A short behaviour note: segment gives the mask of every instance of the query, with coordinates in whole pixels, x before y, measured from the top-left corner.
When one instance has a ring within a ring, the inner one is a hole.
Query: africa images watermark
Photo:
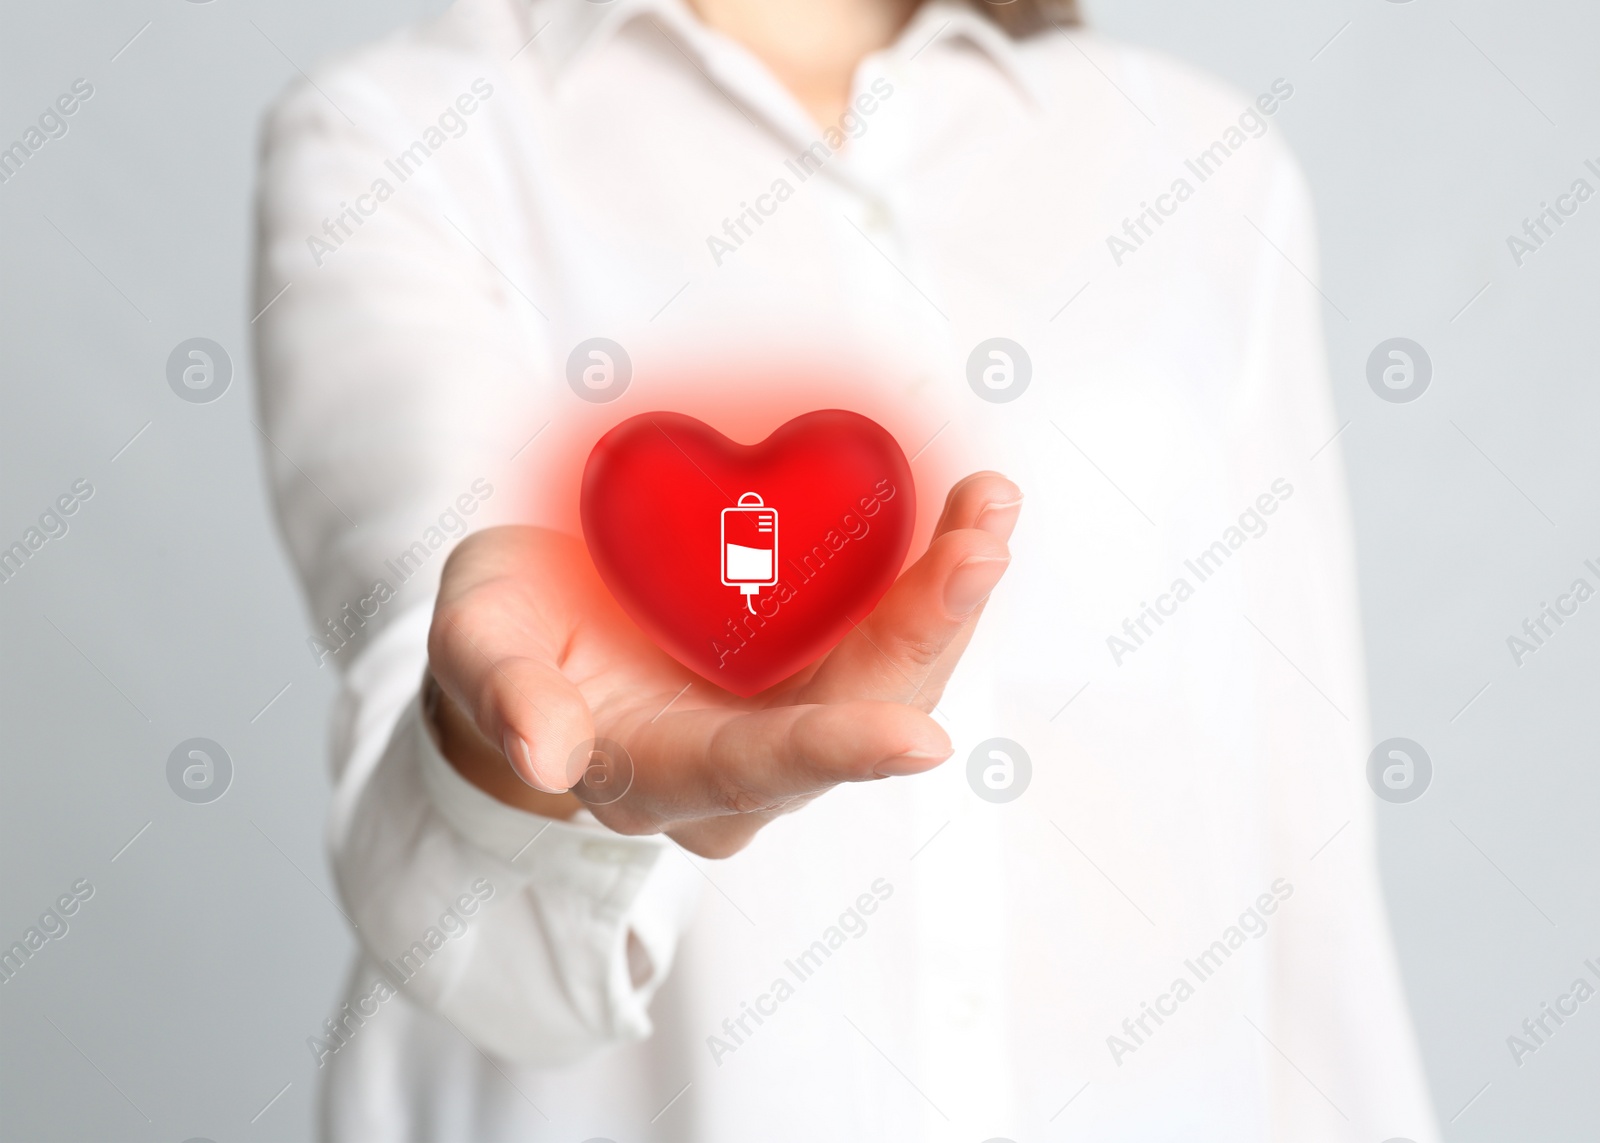
[[[1265,535],[1268,529],[1265,517],[1275,514],[1280,504],[1292,496],[1294,488],[1284,477],[1273,480],[1269,492],[1262,494],[1238,516],[1237,523],[1224,529],[1221,537],[1191,559],[1185,559],[1184,566],[1195,578],[1195,585],[1182,575],[1174,579],[1167,592],[1157,596],[1154,606],[1142,600],[1135,618],[1123,620],[1122,633],[1109,635],[1106,642],[1117,666],[1122,666],[1124,657],[1137,651],[1154,632],[1150,624],[1160,627],[1185,602],[1195,594],[1197,584],[1203,583],[1218,571],[1234,552],[1244,547],[1247,541]]]
[[[0,549],[0,583],[9,583],[29,560],[51,540],[63,538],[71,528],[66,518],[75,514],[83,502],[93,497],[95,489],[87,479],[79,478],[39,516],[37,526],[31,526],[24,530],[20,539]]]
[[[1279,77],[1238,116],[1236,124],[1229,125],[1213,143],[1193,158],[1184,159],[1184,167],[1201,185],[1207,181],[1250,140],[1264,136],[1268,130],[1267,117],[1274,115],[1282,104],[1292,97],[1295,89],[1286,79]],[[1176,214],[1180,205],[1194,196],[1196,187],[1184,175],[1174,179],[1168,190],[1155,196],[1155,205],[1141,201],[1140,212],[1122,222],[1122,235],[1110,234],[1104,239],[1115,264],[1120,267],[1125,258],[1137,252],[1166,220]]]
[[[448,942],[466,934],[478,910],[494,896],[495,888],[492,882],[480,877],[474,881],[445,908],[434,925],[430,925],[410,946],[393,958],[379,960],[379,972],[368,992],[343,1005],[337,1017],[324,1020],[323,1036],[307,1036],[306,1044],[319,1068],[325,1065],[327,1058],[347,1046],[367,1020],[377,1016],[380,1005],[399,993],[401,987],[416,977]]]
[[[80,78],[72,83],[69,90],[60,95],[38,116],[36,125],[30,124],[17,140],[0,150],[0,183],[9,182],[19,174],[23,165],[51,141],[65,137],[70,129],[68,119],[80,109],[81,105],[94,95],[95,89],[86,79]]]
[[[830,561],[852,541],[865,538],[872,528],[868,520],[882,510],[882,504],[896,497],[897,487],[886,478],[879,480],[870,492],[857,499],[858,511],[850,510],[843,513],[837,528],[829,529],[812,548],[796,557],[791,554],[783,558],[794,574],[794,584],[780,577],[770,594],[753,597],[750,606],[725,621],[724,632],[711,638],[712,652],[717,655],[719,668],[725,667],[730,655],[735,655],[751,642],[784,605],[797,596],[796,584],[802,587],[823,573]]]
[[[472,482],[469,493],[463,493],[422,533],[421,537],[383,565],[395,582],[382,577],[376,578],[366,593],[353,603],[345,602],[336,617],[324,619],[323,634],[307,636],[307,645],[316,663],[320,668],[330,655],[336,655],[355,642],[360,631],[398,592],[450,539],[458,539],[468,531],[466,517],[474,515],[482,501],[487,501],[495,491],[492,484],[480,477]]]
[[[419,138],[393,158],[384,161],[385,167],[401,185],[426,165],[430,158],[451,140],[462,138],[469,126],[467,119],[494,94],[494,89],[485,78],[472,80],[469,92],[464,92],[440,113],[435,122],[423,129]],[[331,254],[340,249],[369,218],[376,214],[380,206],[395,194],[395,186],[385,176],[374,179],[368,191],[356,195],[354,206],[341,200],[339,212],[323,220],[322,234],[307,235],[306,242],[315,266],[320,268]]]
[[[66,918],[76,914],[83,903],[93,897],[96,889],[86,877],[73,882],[68,893],[62,894],[51,908],[47,908],[40,916],[36,925],[28,928],[20,939],[7,948],[0,950],[0,983],[9,983],[33,957],[43,950],[50,941],[63,941],[71,930]]]
[[[1575,615],[1581,605],[1594,596],[1596,588],[1580,574],[1565,592],[1557,596],[1554,605],[1542,601],[1534,617],[1524,619],[1521,632],[1527,638],[1517,635],[1508,636],[1506,642],[1515,664],[1520,668],[1528,657],[1540,649],[1568,619]],[[1585,560],[1584,567],[1600,581],[1600,557]]]
[[[1122,1035],[1107,1035],[1106,1042],[1114,1062],[1120,1067],[1124,1056],[1136,1052],[1165,1022],[1164,1018],[1176,1015],[1180,1004],[1196,995],[1198,986],[1210,980],[1234,952],[1245,945],[1247,936],[1258,940],[1268,932],[1268,918],[1294,893],[1294,886],[1283,877],[1271,882],[1270,892],[1264,892],[1200,954],[1183,962],[1194,982],[1181,975],[1176,977],[1166,991],[1157,995],[1153,1004],[1141,1000],[1139,1013],[1124,1020],[1121,1027]]]
[[[828,127],[821,137],[799,153],[794,159],[785,160],[784,165],[802,184],[819,171],[844,147],[846,136],[857,140],[866,133],[869,117],[894,94],[894,87],[886,78],[873,79],[868,91],[861,92],[841,116],[837,125]],[[720,267],[724,258],[737,251],[765,221],[776,213],[780,205],[794,195],[796,189],[786,178],[779,176],[766,191],[757,195],[754,207],[742,200],[739,212],[723,220],[723,238],[713,234],[707,236],[706,243],[715,265]]]
[[[705,1039],[713,1061],[720,1067],[724,1056],[734,1053],[753,1035],[752,1020],[757,1028],[777,1014],[779,1005],[796,995],[798,985],[808,981],[832,955],[846,944],[846,937],[860,939],[868,930],[867,916],[874,914],[881,904],[892,896],[894,888],[886,878],[878,878],[841,913],[835,923],[826,927],[820,937],[792,959],[786,959],[783,964],[789,975],[776,977],[767,990],[757,995],[753,1003],[741,1001],[739,1013],[722,1021],[722,1035],[712,1034]]]
[[[1518,1067],[1523,1067],[1527,1057],[1535,1053],[1573,1016],[1579,1012],[1581,1005],[1597,994],[1596,986],[1580,975],[1575,978],[1568,990],[1557,996],[1553,1007],[1549,1002],[1541,1002],[1539,1013],[1522,1021],[1522,1037],[1514,1034],[1507,1037],[1507,1047]],[[1591,958],[1584,961],[1584,968],[1600,983],[1600,958]]]
[[[1542,248],[1545,244],[1595,193],[1594,188],[1586,178],[1578,177],[1566,192],[1557,195],[1554,207],[1542,200],[1539,211],[1530,218],[1523,218],[1522,235],[1513,234],[1506,237],[1506,244],[1516,266],[1521,267],[1529,255]],[[1600,180],[1600,161],[1591,158],[1585,160],[1585,167]]]

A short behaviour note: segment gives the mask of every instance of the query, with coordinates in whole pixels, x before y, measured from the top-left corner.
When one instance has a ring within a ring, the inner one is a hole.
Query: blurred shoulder
[[[1125,170],[1151,167],[1193,184],[1212,183],[1225,196],[1243,202],[1286,190],[1304,197],[1304,176],[1285,138],[1282,121],[1298,92],[1290,76],[1269,77],[1250,90],[1231,84],[1190,63],[1151,48],[1126,43],[1086,28],[1049,31],[1020,42],[1017,50],[1042,96],[1046,113],[1064,128],[1089,118],[1101,129],[1093,131],[1109,162]]]
[[[505,85],[506,64],[527,35],[518,36],[527,20],[527,7],[502,0],[460,0],[439,16],[404,26],[372,42],[326,57],[286,88],[265,113],[265,134],[269,142],[282,133],[324,128],[340,133],[356,132],[382,134],[392,127],[428,122],[465,95],[470,102]]]

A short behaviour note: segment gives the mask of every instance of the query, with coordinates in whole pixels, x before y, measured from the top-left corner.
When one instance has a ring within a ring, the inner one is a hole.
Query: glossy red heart
[[[666,653],[720,687],[746,697],[775,684],[824,654],[873,608],[898,575],[908,550],[915,520],[915,492],[908,462],[893,437],[870,418],[842,410],[822,410],[791,419],[758,445],[740,445],[695,418],[668,412],[644,413],[619,424],[598,441],[585,466],[580,505],[583,534],[600,576],[624,610]]]

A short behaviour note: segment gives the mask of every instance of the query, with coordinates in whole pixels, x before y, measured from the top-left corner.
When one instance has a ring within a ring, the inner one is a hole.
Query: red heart
[[[909,547],[915,519],[915,492],[908,462],[893,437],[870,418],[842,410],[822,410],[794,418],[757,445],[739,445],[697,419],[671,412],[642,413],[613,428],[594,446],[584,470],[580,509],[584,536],[599,574],[625,611],[668,654],[717,685],[745,697],[779,682],[828,651],[873,608],[898,575]]]

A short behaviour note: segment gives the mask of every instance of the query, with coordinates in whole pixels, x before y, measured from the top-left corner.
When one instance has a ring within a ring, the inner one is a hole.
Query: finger
[[[529,657],[506,657],[487,664],[477,678],[477,702],[471,709],[481,733],[499,746],[517,775],[535,789],[549,793],[566,791],[582,777],[589,754],[581,748],[595,737],[591,713],[578,688],[549,662]]]
[[[952,487],[934,531],[935,538],[948,531],[966,528],[978,528],[1004,541],[1008,540],[1020,514],[1023,498],[1020,488],[1006,477],[993,471],[983,471],[966,476]]]
[[[981,472],[952,488],[934,540],[923,557],[900,577],[871,614],[839,644],[795,697],[804,702],[837,702],[853,698],[912,703],[923,710],[932,709],[970,636],[983,604],[1004,573],[1010,558],[1006,542],[1020,510],[1021,494],[1014,484],[997,474]]]
[[[565,641],[558,617],[542,606],[524,572],[530,551],[491,532],[480,543],[464,542],[447,566],[429,637],[430,669],[439,685],[471,719],[481,737],[504,754],[519,778],[545,793],[567,790],[582,773],[584,758],[574,758],[574,746],[593,737],[592,716],[580,692],[558,667],[559,650]],[[545,559],[544,571],[557,574]]]
[[[929,716],[898,703],[853,702],[824,706],[784,706],[746,712],[711,709],[683,711],[639,726],[624,736],[632,776],[626,793],[594,811],[610,827],[626,833],[662,830],[673,823],[723,815],[772,813],[799,798],[811,797],[837,784],[922,772],[937,765],[951,754],[950,738]]]
[[[1004,573],[1010,558],[1004,544],[983,531],[965,529],[938,536],[922,558],[897,581],[873,612],[836,647],[798,696],[801,702],[835,702],[858,698],[914,704],[926,711],[936,703],[953,665],[947,651],[968,639],[975,616]]]

